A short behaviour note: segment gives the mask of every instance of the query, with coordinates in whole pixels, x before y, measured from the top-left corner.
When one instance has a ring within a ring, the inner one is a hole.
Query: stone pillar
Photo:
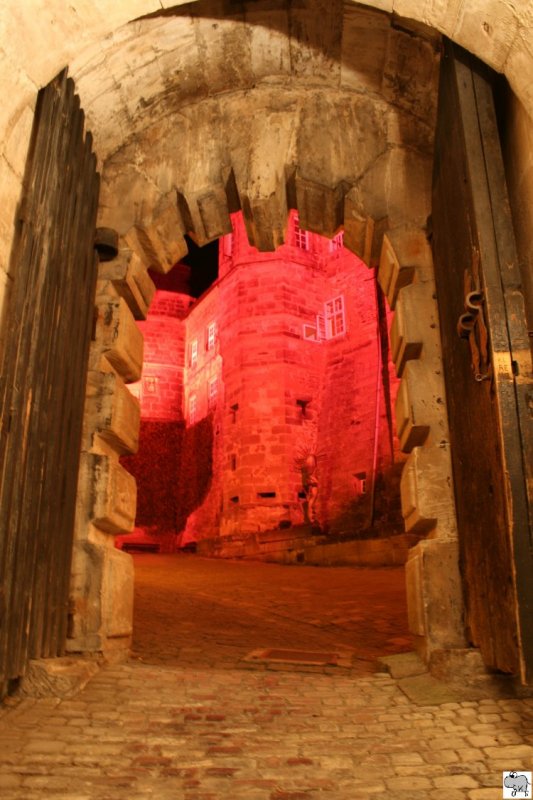
[[[410,552],[406,569],[409,628],[415,637],[417,649],[429,664],[444,651],[465,648],[463,597],[459,566],[458,536],[456,520],[440,334],[431,250],[422,230],[404,227],[390,231],[384,236],[377,278],[395,314],[391,331],[391,348],[396,371],[401,380],[396,405],[396,423],[402,451],[409,454],[401,478],[401,503],[406,531],[425,536]]]
[[[136,507],[136,486],[134,478],[119,464],[119,456],[137,451],[140,420],[140,404],[125,385],[140,379],[143,355],[143,337],[134,319],[144,319],[156,289],[139,257],[123,249],[114,260],[100,264],[96,296],[95,325],[90,351],[76,517],[70,600],[70,623],[67,642],[68,652],[102,652],[109,660],[127,656],[131,640],[133,604],[133,564],[131,556],[114,548],[114,535],[134,529]]]

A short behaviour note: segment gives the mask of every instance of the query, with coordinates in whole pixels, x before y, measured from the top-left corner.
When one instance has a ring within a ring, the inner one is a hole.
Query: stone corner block
[[[463,591],[459,566],[459,550],[457,541],[446,540],[426,539],[418,543],[410,552],[406,567],[406,585],[408,605],[408,621],[411,632],[423,640],[422,647],[427,661],[431,653],[436,650],[465,647]]]
[[[218,183],[197,192],[187,192],[187,197],[182,193],[178,192],[178,206],[183,220],[184,228],[192,237],[197,244],[201,246],[233,231],[226,189],[222,183]]]
[[[80,480],[79,485],[89,487],[88,506],[86,510],[88,521],[93,523],[97,528],[105,532],[114,534],[133,531],[136,511],[136,485],[135,478],[129,473],[116,461],[107,456],[93,453],[82,453],[80,468]]]
[[[344,203],[344,246],[359,257],[367,266],[371,266],[372,254],[372,249],[375,225],[374,220],[365,214],[355,196],[352,190],[345,196]]]
[[[150,276],[146,267],[139,255],[123,247],[115,259],[100,264],[98,276],[100,280],[111,281],[117,292],[125,300],[136,320],[146,320],[147,313],[156,291],[156,287]]]
[[[111,639],[115,640],[122,639],[126,640],[118,649],[122,650],[129,645],[129,639],[132,633],[134,578],[133,558],[128,554],[115,548],[109,548],[106,554],[104,566],[102,612],[102,635],[105,640]],[[116,651],[118,647],[110,645],[103,650]]]
[[[147,226],[135,225],[129,229],[125,236],[125,241],[147,267],[161,273],[166,273],[187,254],[188,250],[183,234],[185,228],[183,220],[177,206],[177,202],[172,202],[158,214],[153,223]]]
[[[97,433],[105,440],[120,454],[134,453],[138,451],[140,422],[140,403],[132,394],[120,377],[113,372],[98,372],[90,371],[88,377],[86,407],[86,426],[92,437]]]
[[[77,694],[99,670],[99,664],[94,660],[69,657],[30,660],[19,690],[22,696],[36,698],[54,697],[65,698],[71,698]]]
[[[98,293],[97,298],[98,316],[96,330],[96,343],[102,353],[127,384],[135,382],[141,378],[143,358],[143,337],[142,333],[136,324],[132,313],[126,301],[114,292]]]
[[[400,290],[414,281],[416,275],[428,278],[433,276],[433,266],[431,250],[424,232],[418,228],[401,227],[385,232],[383,239],[378,270],[378,281],[392,309],[394,309]]]
[[[444,382],[440,369],[434,369],[432,364],[416,360],[411,360],[406,363],[395,404],[396,423],[401,450],[409,454],[414,447],[422,446],[431,432],[431,441],[448,441],[448,428]]]
[[[424,362],[429,358],[436,359],[437,354],[440,354],[440,345],[438,315],[433,283],[413,283],[401,289],[396,304],[395,311],[390,333],[392,357],[398,377],[402,376],[407,361],[419,359],[424,352]],[[441,359],[437,358],[439,365]]]
[[[295,175],[295,183],[296,199],[301,229],[312,231],[331,238],[339,231],[344,221],[344,197],[347,186],[341,182],[336,187],[330,187],[307,179],[299,175]]]
[[[438,445],[417,447],[412,450],[403,468],[400,485],[402,514],[407,532],[426,534],[432,531],[432,535],[449,539],[457,537],[457,528],[453,490],[452,467],[448,443],[442,443]]]

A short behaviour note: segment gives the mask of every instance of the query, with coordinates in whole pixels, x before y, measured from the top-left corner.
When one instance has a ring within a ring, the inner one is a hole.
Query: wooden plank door
[[[94,242],[99,182],[90,134],[84,134],[84,117],[72,82],[64,72],[39,93],[17,222],[17,230],[11,258],[14,287],[8,310],[8,321],[0,375],[0,696],[23,675],[27,659],[59,655],[65,644],[74,519],[89,344],[92,326],[97,265]]]
[[[451,42],[445,42],[441,73],[433,190],[432,229],[437,291],[441,325],[462,573],[465,593],[467,634],[490,668],[520,674],[524,682],[533,681],[533,571],[531,503],[533,453],[531,360],[519,271],[493,102],[490,70]]]

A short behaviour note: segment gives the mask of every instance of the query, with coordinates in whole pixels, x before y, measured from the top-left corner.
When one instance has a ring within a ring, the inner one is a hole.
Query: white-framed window
[[[325,317],[325,338],[330,339],[344,334],[346,330],[345,320],[344,297],[341,295],[324,303]]]
[[[301,229],[299,223],[299,217],[296,213],[293,218],[293,226],[294,242],[295,246],[307,252],[310,248],[310,244],[309,233]]]
[[[316,317],[316,321],[317,339],[322,340],[328,338],[326,332],[326,319],[324,314],[318,314]]]
[[[188,405],[188,420],[190,425],[192,425],[196,422],[197,412],[197,398],[196,394],[192,394],[189,398]]]
[[[190,346],[190,366],[193,367],[197,365],[198,359],[198,339],[196,338],[191,341]]]
[[[345,314],[344,305],[344,297],[341,295],[324,304],[324,314],[316,314],[315,324],[304,323],[303,328],[303,338],[307,340],[319,342],[340,336],[346,332]]]
[[[208,409],[211,411],[216,407],[218,395],[218,377],[214,376],[208,380],[207,388],[208,400]]]
[[[217,330],[217,326],[215,321],[211,321],[208,325],[206,329],[206,350],[208,351],[214,349],[216,342]]]
[[[344,233],[345,232],[341,231],[329,241],[329,248],[330,252],[335,252],[343,248],[344,244]]]

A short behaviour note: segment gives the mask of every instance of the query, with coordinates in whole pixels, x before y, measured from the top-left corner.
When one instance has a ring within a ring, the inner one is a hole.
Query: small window
[[[326,320],[324,315],[317,315],[316,322],[317,340],[321,341],[327,338],[326,333]]]
[[[195,394],[194,394],[189,397],[188,412],[189,420],[189,424],[192,425],[196,422],[197,410],[197,398]]]
[[[216,341],[217,329],[216,322],[212,321],[207,327],[206,332],[206,350],[208,351],[214,349]]]
[[[294,243],[297,248],[307,251],[310,249],[309,233],[301,229],[299,225],[299,216],[295,215],[293,219]]]
[[[233,472],[237,469],[237,458],[235,454],[231,454],[230,459],[230,467]]]
[[[346,330],[345,322],[344,301],[343,296],[339,296],[325,303],[325,338],[330,339],[344,334]]]
[[[193,367],[197,365],[198,359],[198,339],[194,338],[191,342],[190,347],[190,366]]]
[[[216,407],[218,394],[218,377],[215,376],[208,381],[208,408],[211,412]]]
[[[343,231],[341,231],[329,241],[329,248],[330,252],[335,252],[342,249],[344,245],[343,238],[344,240],[344,235]]]

